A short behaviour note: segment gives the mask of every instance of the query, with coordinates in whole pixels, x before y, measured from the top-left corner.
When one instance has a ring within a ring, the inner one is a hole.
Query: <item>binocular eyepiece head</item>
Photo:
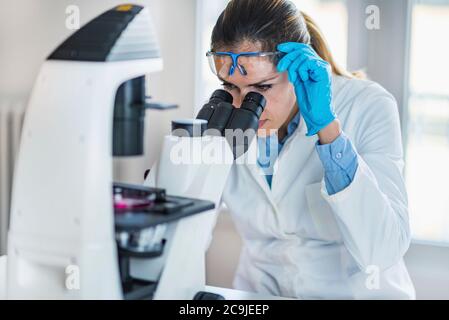
[[[216,101],[217,103],[222,102],[226,102],[232,104],[233,102],[233,98],[231,94],[224,90],[220,89],[216,91],[215,90],[210,99],[210,101]]]
[[[218,136],[224,136],[232,148],[235,160],[246,152],[253,139],[257,134],[259,126],[259,121],[266,105],[266,100],[263,95],[256,92],[249,92],[244,98],[241,106],[237,108],[232,105],[233,101],[233,97],[229,92],[220,89],[215,91],[207,103],[203,106],[194,120],[184,121],[172,121],[172,134],[176,136],[197,137],[205,135]],[[241,136],[241,139],[234,139],[238,137],[234,133]]]
[[[212,95],[208,102],[202,108],[198,114],[196,119],[207,120],[207,131],[214,131],[213,135],[220,135],[226,137],[232,148],[235,159],[247,151],[249,145],[256,134],[259,126],[259,121],[266,105],[266,100],[264,96],[256,92],[249,92],[244,98],[241,106],[237,108],[232,105],[233,99],[232,95],[228,92],[224,90],[216,90]],[[248,138],[238,143],[234,143],[234,139],[232,134],[228,135],[229,132],[243,132],[247,134]]]
[[[264,96],[256,92],[249,92],[245,97],[242,104],[241,108],[244,108],[250,110],[256,114],[259,119],[266,105],[266,100]]]
[[[246,109],[253,112],[259,119],[266,105],[266,100],[264,96],[256,92],[249,92],[245,97],[240,108]],[[205,106],[213,107],[217,107],[219,103],[223,102],[228,103],[232,105],[233,101],[233,98],[231,94],[224,90],[220,89],[213,92],[208,104]],[[209,120],[208,118],[204,120]]]
[[[225,129],[240,129],[244,131],[250,129],[257,130],[260,117],[263,112],[266,105],[266,100],[264,96],[256,92],[250,92],[245,96],[241,106],[237,108],[232,105],[233,99],[232,95],[225,90],[219,89],[214,92],[209,100],[209,102],[205,104],[197,115],[197,119],[200,119],[208,121],[208,129],[215,129],[223,133]]]

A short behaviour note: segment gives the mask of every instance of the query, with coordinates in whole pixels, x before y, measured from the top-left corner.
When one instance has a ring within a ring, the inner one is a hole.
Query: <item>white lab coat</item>
[[[278,167],[273,177],[271,190],[256,164],[233,165],[222,199],[228,208],[243,240],[243,247],[234,282],[235,289],[307,299],[415,299],[415,291],[403,260],[410,243],[407,194],[403,178],[403,153],[397,104],[392,96],[378,84],[368,81],[334,76],[332,89],[335,110],[342,124],[343,130],[353,143],[358,155],[358,167],[353,181],[347,188],[332,196],[328,195],[323,178],[324,170],[315,148],[317,136],[305,137],[306,127],[302,117],[298,128],[285,144],[278,158]]]

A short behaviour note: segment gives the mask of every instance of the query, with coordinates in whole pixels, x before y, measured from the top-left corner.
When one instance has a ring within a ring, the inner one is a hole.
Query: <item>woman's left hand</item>
[[[287,54],[279,62],[277,68],[279,72],[283,72],[288,71],[288,76],[291,83],[293,83],[300,111],[306,124],[308,131],[307,136],[311,136],[316,134],[334,121],[337,118],[332,105],[332,71],[329,63],[320,58],[316,53],[311,46],[301,43],[289,42],[278,45],[278,50]]]

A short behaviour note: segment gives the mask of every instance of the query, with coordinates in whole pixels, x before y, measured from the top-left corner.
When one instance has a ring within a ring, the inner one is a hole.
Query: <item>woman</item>
[[[255,91],[264,95],[268,102],[260,121],[258,133],[259,151],[269,147],[269,152],[259,152],[258,165],[233,165],[223,197],[243,240],[243,247],[234,283],[236,289],[296,298],[365,299],[411,299],[415,297],[414,288],[402,259],[410,244],[407,196],[402,174],[404,164],[399,120],[396,102],[390,94],[378,84],[357,78],[336,65],[320,31],[311,18],[298,11],[288,0],[232,0],[220,16],[213,30],[211,50],[208,54],[212,69],[232,95],[237,108],[248,91]]]

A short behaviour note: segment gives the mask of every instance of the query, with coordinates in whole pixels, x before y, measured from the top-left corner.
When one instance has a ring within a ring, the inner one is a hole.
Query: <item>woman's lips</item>
[[[259,123],[259,130],[262,126],[263,128],[263,125],[268,121],[266,120],[260,120]]]

